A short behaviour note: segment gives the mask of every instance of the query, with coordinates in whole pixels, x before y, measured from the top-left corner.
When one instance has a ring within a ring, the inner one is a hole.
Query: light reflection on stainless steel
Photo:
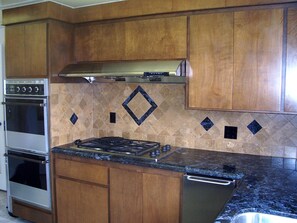
[[[266,214],[255,212],[247,212],[245,213],[239,214],[234,217],[231,222],[232,223],[297,223],[297,219],[295,219],[287,217],[279,216],[270,214]]]

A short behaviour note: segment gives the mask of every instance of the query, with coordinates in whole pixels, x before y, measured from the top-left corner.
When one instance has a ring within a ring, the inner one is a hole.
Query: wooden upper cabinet
[[[70,24],[58,22],[51,21],[49,24],[48,35],[48,71],[51,78],[51,82],[59,81],[61,80],[57,77],[59,72],[67,65],[74,62],[74,26]]]
[[[189,107],[197,108],[218,109],[232,109],[232,95],[233,73],[233,13],[218,13],[216,14],[210,14],[191,16],[190,19],[190,28],[189,57],[191,68],[191,72],[189,76],[189,84],[188,88],[189,96]]]
[[[265,10],[251,10],[223,13],[200,15],[190,17],[190,41],[189,54],[190,64],[192,68],[189,78],[189,84],[188,91],[189,95],[188,102],[189,107],[196,108],[211,109],[253,111],[271,111],[276,112],[281,111],[282,77],[283,23],[283,9],[269,9]]]
[[[5,38],[6,44],[5,48],[6,64],[6,78],[33,78],[37,77],[44,78],[50,75],[57,76],[58,72],[66,65],[74,61],[73,48],[74,41],[73,36],[73,26],[69,24],[53,21],[40,22],[8,26],[7,25],[5,32]]]
[[[297,89],[296,91],[297,83],[297,8],[293,8],[295,9],[289,9],[288,11],[288,15],[287,42],[287,57],[286,62],[287,60],[286,69],[286,77],[285,98],[285,111],[288,112],[297,112]]]
[[[5,48],[6,58],[6,77],[46,77],[47,75],[47,23],[33,23],[31,24],[8,26],[6,29],[5,34],[6,44]]]
[[[163,18],[132,21],[101,24],[91,24],[78,26],[75,30],[75,55],[77,61],[95,61],[118,60],[156,59],[172,59],[187,58],[187,18],[183,16],[181,17]]]
[[[25,36],[25,29],[24,25],[17,25],[19,26],[7,27],[6,26],[5,35],[5,46],[6,44],[5,51],[6,71],[6,75],[7,77],[14,76],[16,77],[24,75],[25,61],[25,40],[24,42]]]
[[[271,111],[280,111],[281,107],[281,92],[282,70],[283,14],[283,9],[271,9],[269,10],[256,10],[235,12],[234,27],[234,74],[233,97],[233,109],[238,110]]]

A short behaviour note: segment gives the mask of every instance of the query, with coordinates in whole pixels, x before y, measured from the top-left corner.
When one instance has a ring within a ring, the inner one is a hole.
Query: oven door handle
[[[46,103],[28,103],[14,102],[2,102],[3,105],[25,105],[30,106],[45,107],[46,105]]]
[[[10,157],[23,160],[37,163],[44,165],[50,162],[48,161],[50,160],[46,160],[42,161],[28,158],[20,156],[9,154],[5,153],[4,156],[6,157]]]

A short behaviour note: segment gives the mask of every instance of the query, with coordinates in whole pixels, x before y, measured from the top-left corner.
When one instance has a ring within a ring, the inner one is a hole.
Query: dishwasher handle
[[[185,175],[187,180],[191,181],[204,183],[217,185],[226,186],[234,185],[235,186],[236,181],[234,180],[230,180],[215,178],[204,177],[198,176],[189,175]]]

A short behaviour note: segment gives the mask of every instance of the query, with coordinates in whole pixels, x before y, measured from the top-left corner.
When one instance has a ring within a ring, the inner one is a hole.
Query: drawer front
[[[56,166],[56,175],[70,178],[94,183],[104,185],[108,185],[108,168],[106,167],[94,164],[89,164],[81,162],[74,161],[61,159],[56,159],[55,168]]]

